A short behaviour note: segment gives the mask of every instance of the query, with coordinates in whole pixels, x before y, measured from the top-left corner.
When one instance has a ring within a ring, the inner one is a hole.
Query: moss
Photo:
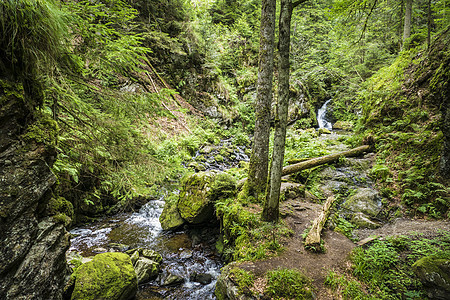
[[[224,161],[224,157],[221,155],[219,154],[215,156],[215,157],[216,162],[220,162],[219,163]]]
[[[104,253],[95,256],[92,261],[86,263],[80,266],[73,275],[75,279],[75,285],[71,300],[111,299],[126,300],[133,297],[137,290],[137,281],[136,274],[129,256],[123,253]]]
[[[1,93],[0,101],[0,105],[4,105],[4,101],[8,101],[11,97],[18,99],[24,100],[24,93],[22,84],[5,80],[0,80],[0,88],[1,90],[0,95]]]
[[[269,271],[267,275],[268,279],[266,290],[266,293],[276,299],[281,299],[285,298],[292,299],[313,299],[312,287],[310,283],[312,281],[299,271],[294,269],[286,269],[280,268],[280,269]]]
[[[48,146],[56,147],[57,141],[57,135],[59,128],[57,122],[48,116],[41,114],[34,123],[29,126],[26,131],[23,137],[25,141],[35,141],[38,143],[42,143]]]

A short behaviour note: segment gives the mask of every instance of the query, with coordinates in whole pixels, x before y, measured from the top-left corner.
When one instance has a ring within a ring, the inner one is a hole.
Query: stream
[[[325,128],[329,130],[332,130],[332,124],[331,122],[327,120],[327,107],[328,103],[333,99],[330,99],[326,101],[320,109],[318,109],[317,116],[317,121],[320,129],[321,128]]]
[[[206,228],[192,229],[175,232],[164,232],[158,220],[164,205],[164,198],[150,201],[137,212],[131,213],[125,213],[110,217],[106,217],[94,223],[76,228],[70,231],[72,235],[70,252],[79,252],[84,258],[119,247],[122,251],[131,248],[141,247],[155,250],[163,256],[162,271],[156,280],[139,286],[139,291],[135,299],[139,300],[150,299],[215,299],[214,292],[216,280],[220,273],[220,269],[223,265],[221,260],[215,251],[215,244],[219,231],[215,228]],[[194,273],[211,275],[212,281],[208,284],[191,281],[191,277]],[[164,286],[164,281],[170,274],[178,276],[184,279],[184,284]],[[111,243],[124,244],[115,246]]]

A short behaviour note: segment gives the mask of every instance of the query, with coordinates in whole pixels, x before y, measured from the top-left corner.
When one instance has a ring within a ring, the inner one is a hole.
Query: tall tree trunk
[[[427,7],[427,47],[428,51],[430,49],[431,41],[431,28],[432,22],[431,5],[431,0],[428,0]]]
[[[279,200],[281,181],[281,174],[283,165],[288,108],[289,98],[289,80],[290,74],[289,65],[290,43],[290,27],[292,12],[292,4],[291,0],[281,0],[281,5],[279,23],[279,45],[278,49],[279,55],[279,75],[278,102],[276,108],[275,129],[273,150],[271,167],[270,172],[270,183],[268,188],[262,216],[264,221],[277,221],[279,214]]]
[[[254,138],[248,176],[248,191],[249,195],[256,195],[264,191],[267,183],[269,143],[270,127],[270,110],[272,98],[273,60],[276,2],[276,0],[262,0],[262,5],[260,35],[259,66],[257,85],[256,116]]]
[[[406,41],[410,36],[411,32],[411,28],[412,10],[412,1],[414,0],[406,0],[405,14],[404,21],[403,40],[403,45],[404,45]]]

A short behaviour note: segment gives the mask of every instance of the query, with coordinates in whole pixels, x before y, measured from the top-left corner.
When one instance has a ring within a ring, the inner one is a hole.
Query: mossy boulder
[[[351,223],[357,226],[359,227],[357,228],[365,228],[374,229],[378,228],[382,226],[381,224],[373,221],[364,214],[360,212],[359,212],[355,214],[354,214],[351,220]]]
[[[342,130],[351,131],[353,128],[353,123],[348,121],[337,121],[337,122],[333,124],[333,129]]]
[[[355,194],[349,197],[349,198],[343,205],[344,208],[354,212],[361,212],[365,214],[370,217],[374,217],[380,212],[381,208],[381,203],[379,194],[376,190],[369,188],[359,188]]]
[[[232,196],[236,193],[236,180],[230,175],[226,173],[200,172],[187,177],[183,182],[178,203],[178,210],[182,218],[191,224],[198,224],[207,222],[214,219],[214,201]]]
[[[430,256],[422,258],[417,261],[412,265],[414,273],[417,275],[426,289],[430,299],[448,299],[448,295],[450,295],[450,259],[440,259]]]
[[[215,173],[209,172],[200,172],[190,176],[183,181],[182,185],[182,189],[180,192],[180,197],[178,203],[178,210],[181,217],[189,223],[194,224],[199,224],[208,221],[214,217],[214,205],[212,201],[210,201],[209,194],[211,189],[211,185],[215,177]]]
[[[80,299],[87,300],[93,299],[124,300],[132,299],[135,295],[137,291],[137,277],[130,258],[127,254],[115,252],[116,253],[104,253],[96,255],[93,260],[80,266],[73,275],[75,279],[75,285],[71,299],[76,300]]]
[[[331,134],[331,131],[329,129],[325,128],[319,128],[318,133],[321,134]]]
[[[159,220],[161,224],[163,230],[174,230],[180,227],[187,222],[181,217],[181,216],[178,210],[178,199],[171,201],[166,201],[162,214],[160,216]]]

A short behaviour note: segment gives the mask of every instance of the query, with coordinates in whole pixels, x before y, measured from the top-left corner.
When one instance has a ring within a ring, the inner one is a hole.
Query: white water
[[[328,99],[318,111],[317,114],[317,119],[319,126],[319,128],[325,128],[331,130],[332,130],[332,123],[327,120],[326,119],[327,104],[333,99]]]

